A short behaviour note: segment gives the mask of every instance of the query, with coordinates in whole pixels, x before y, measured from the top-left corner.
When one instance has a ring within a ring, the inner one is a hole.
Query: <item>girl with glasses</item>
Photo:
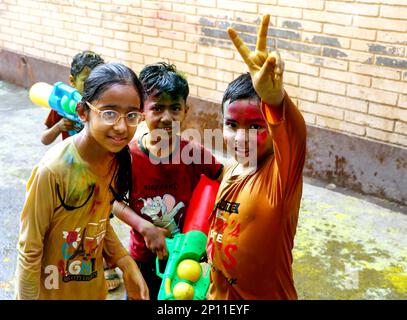
[[[129,150],[127,145],[133,137],[138,123],[142,118],[143,94],[141,84],[133,71],[124,65],[116,63],[107,63],[94,68],[85,82],[82,101],[77,104],[77,112],[84,124],[84,129],[79,133],[66,139],[49,150],[33,171],[27,185],[27,194],[21,217],[18,251],[16,296],[20,299],[106,299],[107,289],[103,269],[103,257],[111,267],[118,266],[123,272],[123,278],[130,299],[149,299],[148,289],[136,264],[122,245],[109,222],[109,216],[114,200],[123,200],[131,186],[131,164]]]

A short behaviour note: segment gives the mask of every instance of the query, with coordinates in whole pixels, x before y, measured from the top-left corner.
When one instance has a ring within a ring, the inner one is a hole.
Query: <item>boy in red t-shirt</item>
[[[101,56],[91,51],[84,51],[75,55],[71,64],[69,80],[71,86],[75,88],[82,94],[85,80],[89,75],[91,70],[98,65],[104,63],[104,61]],[[46,127],[41,137],[41,141],[44,145],[48,145],[55,141],[58,136],[62,133],[62,139],[69,137],[68,131],[78,129],[74,126],[74,122],[68,119],[62,117],[55,111],[51,109],[44,123]]]
[[[297,299],[292,270],[292,255],[302,191],[302,173],[306,151],[306,129],[304,118],[283,89],[283,63],[277,52],[267,53],[266,46],[269,16],[265,15],[262,20],[255,52],[250,52],[232,28],[228,30],[229,35],[249,69],[250,73],[242,75],[230,83],[225,92],[222,104],[224,118],[223,131],[224,141],[234,153],[237,163],[225,170],[224,177],[218,192],[208,237],[207,248],[208,260],[211,267],[211,283],[208,295],[209,299],[224,300]]]
[[[162,259],[168,255],[165,240],[166,236],[172,236],[182,229],[190,198],[202,174],[212,179],[221,179],[223,166],[213,156],[209,151],[199,144],[182,139],[179,135],[179,130],[185,118],[188,108],[186,102],[189,91],[188,83],[184,77],[176,70],[175,66],[163,62],[145,66],[139,75],[146,94],[144,105],[145,120],[149,131],[130,143],[130,149],[132,157],[132,186],[128,205],[116,202],[112,212],[120,219],[132,227],[130,235],[130,254],[137,263],[149,288],[151,299],[157,299],[161,279],[156,274],[155,261],[156,257]]]

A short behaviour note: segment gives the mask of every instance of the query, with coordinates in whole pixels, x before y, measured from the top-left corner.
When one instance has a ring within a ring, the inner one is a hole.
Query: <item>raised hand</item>
[[[284,98],[283,79],[284,64],[278,52],[275,51],[268,53],[267,48],[267,33],[270,17],[269,15],[264,15],[262,21],[258,34],[255,52],[251,52],[237,34],[233,28],[228,28],[228,34],[240,55],[248,67],[250,73],[252,78],[254,88],[263,101],[270,106],[279,106]]]

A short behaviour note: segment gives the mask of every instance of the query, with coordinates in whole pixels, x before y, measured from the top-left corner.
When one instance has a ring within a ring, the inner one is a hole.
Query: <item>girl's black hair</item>
[[[223,115],[224,111],[224,103],[229,100],[229,104],[237,100],[244,99],[249,99],[256,98],[260,100],[260,98],[253,86],[252,80],[250,74],[251,73],[244,73],[230,83],[224,93],[221,106]]]
[[[141,83],[134,71],[122,64],[118,63],[107,63],[96,66],[91,72],[84,84],[84,90],[81,103],[82,107],[86,110],[90,108],[86,105],[86,101],[91,102],[99,99],[106,90],[115,85],[132,85],[138,93],[140,100],[140,109],[143,108],[144,97]],[[117,165],[113,179],[116,190],[111,187],[115,199],[119,201],[126,199],[126,195],[131,189],[132,185],[131,160],[129,148],[128,145],[116,154],[116,161]]]
[[[164,62],[158,62],[158,63],[147,65],[140,71],[140,81],[142,82],[145,94],[149,96],[153,96],[157,97],[164,93],[168,94],[173,100],[181,97],[186,101],[189,94],[189,87],[185,76],[177,70],[175,65]]]

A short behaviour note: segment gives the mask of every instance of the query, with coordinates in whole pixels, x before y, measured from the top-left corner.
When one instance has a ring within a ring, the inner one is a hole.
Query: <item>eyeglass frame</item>
[[[127,113],[124,115],[119,112],[115,110],[107,109],[109,110],[101,110],[92,105],[90,102],[86,101],[85,101],[89,108],[97,113],[105,124],[110,125],[115,125],[119,122],[121,118],[125,118],[126,119],[126,123],[127,125],[132,127],[136,126],[141,122],[144,120],[144,114],[140,112],[136,111],[131,111]],[[101,114],[105,112],[106,111],[115,112],[119,114],[119,116],[114,123],[110,124],[106,123],[105,118],[104,120]],[[129,113],[135,113],[139,115],[140,115],[140,120],[137,122],[138,123],[133,125],[129,124],[128,119],[127,117]]]

